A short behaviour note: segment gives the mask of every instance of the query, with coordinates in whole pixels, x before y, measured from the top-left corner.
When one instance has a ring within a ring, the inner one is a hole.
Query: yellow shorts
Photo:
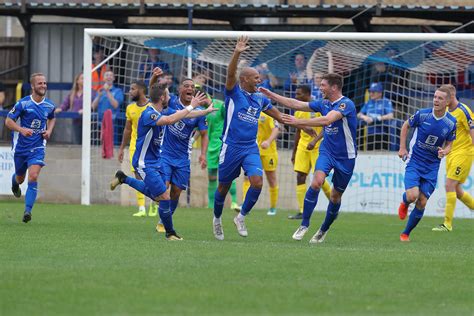
[[[315,167],[316,162],[319,155],[319,151],[311,151],[299,150],[297,149],[295,157],[294,170],[294,171],[309,174]]]
[[[131,148],[129,149],[130,165],[130,169],[132,173],[135,173],[135,170],[132,165],[133,157],[135,152],[135,148]]]
[[[469,175],[472,163],[472,155],[462,155],[450,156],[448,155],[446,162],[446,174],[447,178],[457,181],[460,183],[464,183]]]
[[[278,154],[276,153],[274,154],[260,156],[263,168],[266,171],[275,171],[277,167],[278,161]]]

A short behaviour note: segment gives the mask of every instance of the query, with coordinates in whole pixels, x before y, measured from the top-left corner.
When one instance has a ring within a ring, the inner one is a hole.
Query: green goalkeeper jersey
[[[219,110],[211,113],[206,116],[208,127],[208,135],[209,139],[208,152],[209,155],[218,155],[221,148],[222,144],[221,138],[224,124],[225,112],[226,112],[224,102],[220,100],[212,99],[215,108]]]

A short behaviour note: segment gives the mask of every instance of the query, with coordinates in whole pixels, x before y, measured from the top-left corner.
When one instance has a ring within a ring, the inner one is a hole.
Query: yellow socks
[[[270,197],[270,208],[276,208],[278,200],[279,188],[278,186],[274,187],[270,187],[269,189]]]
[[[444,224],[448,229],[452,229],[452,223],[454,215],[455,208],[456,202],[456,192],[448,192],[447,191],[446,196],[445,217]]]
[[[324,193],[328,199],[328,200],[330,199],[331,187],[328,181],[326,180],[325,180],[322,186],[322,189]]]
[[[296,185],[296,193],[297,201],[300,213],[303,213],[304,202],[304,198],[305,198],[307,187],[306,189],[306,184]]]
[[[474,200],[472,196],[467,192],[465,191],[463,195],[460,199],[472,212],[474,209]]]
[[[243,189],[242,197],[242,201],[244,201],[248,190],[250,187],[250,182],[248,178],[245,178],[243,182],[242,191]]]
[[[141,210],[142,207],[144,210],[145,206],[145,198],[144,194],[140,193],[141,192],[136,192],[137,204]]]

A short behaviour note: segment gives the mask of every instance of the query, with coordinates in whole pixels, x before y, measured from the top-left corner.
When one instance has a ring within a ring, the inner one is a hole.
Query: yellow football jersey
[[[472,140],[470,134],[470,129],[474,127],[472,117],[473,119],[473,114],[469,107],[462,103],[459,103],[457,107],[451,112],[448,108],[449,113],[453,115],[457,119],[456,128],[456,139],[454,140],[450,154],[448,154],[452,156],[461,154],[464,155],[472,155],[473,151]]]
[[[314,138],[302,130],[300,132],[300,138],[298,144],[298,150],[302,150],[307,151],[307,146],[313,139]],[[307,119],[311,118],[320,117],[321,115],[318,111],[317,113],[313,112],[295,111],[297,112],[294,113],[295,118],[302,119]],[[322,127],[314,127],[315,132],[319,135],[322,131]],[[322,140],[317,143],[312,151],[318,151]]]
[[[277,152],[276,141],[274,140],[267,149],[262,149],[260,146],[261,142],[269,138],[272,132],[275,127],[279,127],[278,123],[271,117],[262,112],[259,119],[258,124],[257,142],[259,146],[260,155],[265,155],[272,154]]]
[[[137,132],[138,122],[140,117],[142,113],[150,104],[148,101],[144,106],[138,106],[136,102],[133,102],[126,107],[126,119],[131,122],[132,129],[130,143],[130,150],[135,150],[136,143],[137,137]]]

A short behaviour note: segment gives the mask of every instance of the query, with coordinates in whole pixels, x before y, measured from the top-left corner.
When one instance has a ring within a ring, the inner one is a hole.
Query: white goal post
[[[258,32],[162,30],[104,29],[84,29],[84,86],[81,204],[88,206],[91,202],[91,133],[92,117],[91,112],[92,62],[93,40],[99,38],[114,41],[104,62],[121,58],[117,63],[127,77],[124,81],[124,87],[135,79],[133,71],[127,68],[128,58],[136,58],[138,64],[143,58],[131,44],[147,49],[151,43],[166,42],[166,48],[156,47],[162,50],[168,49],[169,54],[179,54],[182,59],[181,73],[191,78],[196,60],[211,67],[210,72],[214,72],[214,82],[218,88],[226,66],[236,40],[240,35],[248,36],[256,49],[254,53],[244,56],[252,66],[262,63],[274,64],[283,79],[292,65],[282,68],[283,61],[291,60],[289,56],[306,50],[306,58],[315,71],[327,72],[329,67],[324,52],[331,51],[333,55],[333,71],[342,74],[346,83],[346,78],[357,89],[372,81],[373,75],[366,60],[376,63],[384,63],[390,67],[399,68],[393,75],[392,82],[386,88],[387,95],[398,108],[396,114],[399,120],[406,119],[417,108],[429,106],[434,85],[445,83],[462,71],[468,71],[471,64],[474,69],[474,34],[402,33],[322,33],[300,32]],[[382,171],[400,167],[392,145],[398,140],[390,138],[390,148],[361,157],[361,164],[379,164]],[[368,141],[365,134],[360,134],[363,145],[359,145],[360,152],[366,153]],[[291,140],[283,139],[279,144],[286,150],[291,148]],[[172,46],[186,45],[186,50],[182,53],[176,53]],[[372,194],[385,194],[383,183]],[[385,177],[379,181],[386,182],[399,182],[399,180]],[[394,51],[390,57],[380,55],[389,49]],[[295,177],[290,164],[287,171],[288,177]],[[370,203],[366,200],[356,200],[359,205]],[[264,50],[270,45],[275,55]],[[444,196],[444,189],[440,185],[437,190]],[[388,153],[393,157],[394,161],[387,162]],[[362,211],[359,206],[354,206],[354,211]],[[388,207],[395,202],[391,201],[382,207]],[[201,41],[207,41],[205,47],[200,46]],[[399,200],[400,196],[394,196],[393,200]],[[458,59],[453,61],[449,54]],[[411,104],[404,104],[409,98]],[[362,75],[363,66],[366,73]],[[364,177],[362,173],[356,177]],[[379,154],[380,159],[374,159]],[[365,180],[361,180],[362,187]]]

